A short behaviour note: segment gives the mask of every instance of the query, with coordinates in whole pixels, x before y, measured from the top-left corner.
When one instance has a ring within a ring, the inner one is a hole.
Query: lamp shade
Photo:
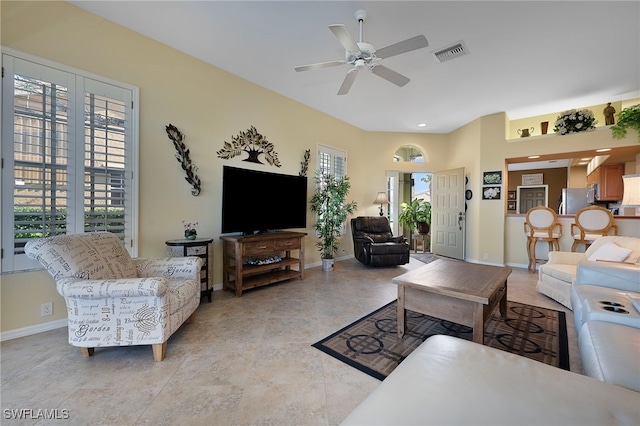
[[[373,204],[377,204],[384,205],[389,204],[389,203],[386,192],[378,192],[377,196]]]
[[[640,174],[633,174],[629,175],[622,175],[624,191],[623,194],[623,199],[621,205],[622,208],[627,208],[640,207]]]

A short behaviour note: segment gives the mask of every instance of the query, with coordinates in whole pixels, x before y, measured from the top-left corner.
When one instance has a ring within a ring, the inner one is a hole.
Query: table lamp
[[[374,204],[380,204],[380,208],[379,215],[383,217],[383,205],[385,205],[389,204],[389,203],[386,192],[378,192],[377,196],[374,202]]]
[[[623,183],[623,199],[621,203],[621,208],[636,208],[640,207],[640,174],[633,174],[629,175],[622,175]]]

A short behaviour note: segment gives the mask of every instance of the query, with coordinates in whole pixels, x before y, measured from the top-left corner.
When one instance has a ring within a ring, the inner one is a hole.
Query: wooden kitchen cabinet
[[[598,184],[598,201],[617,201],[622,200],[623,194],[623,183],[622,176],[624,172],[624,164],[616,164],[612,165],[603,165],[595,169],[592,173],[587,176],[587,185]]]

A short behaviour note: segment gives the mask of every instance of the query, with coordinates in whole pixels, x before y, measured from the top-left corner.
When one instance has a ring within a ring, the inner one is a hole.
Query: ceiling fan
[[[427,47],[428,43],[425,35],[419,35],[377,50],[370,44],[363,41],[363,25],[367,17],[366,10],[357,10],[354,16],[360,27],[359,42],[355,41],[348,29],[342,24],[329,25],[329,28],[346,50],[345,59],[294,67],[297,72],[336,66],[346,64],[354,66],[348,72],[337,94],[344,95],[348,93],[360,70],[367,68],[374,74],[400,87],[406,85],[411,79],[380,64],[380,60],[386,58],[422,48]]]

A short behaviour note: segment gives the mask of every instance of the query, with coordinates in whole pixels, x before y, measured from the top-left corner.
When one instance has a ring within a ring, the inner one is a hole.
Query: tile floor
[[[379,381],[311,347],[313,343],[394,299],[397,292],[391,278],[423,264],[412,259],[410,264],[400,267],[368,268],[353,260],[338,262],[333,272],[322,272],[319,267],[307,269],[305,281],[295,280],[246,292],[240,299],[228,291],[215,291],[212,303],[203,302],[199,307],[195,324],[184,324],[169,340],[166,359],[159,363],[153,362],[151,347],[98,348],[92,358],[83,358],[78,349],[67,344],[66,328],[8,341],[1,343],[1,407],[3,411],[2,425],[24,424],[197,425],[244,425],[267,424],[300,425],[338,425],[354,407],[378,385]],[[572,313],[559,304],[535,291],[536,274],[515,268],[509,280],[508,299],[568,312],[567,320],[572,371],[580,371]],[[5,409],[67,409],[69,419],[49,420],[7,420]]]

